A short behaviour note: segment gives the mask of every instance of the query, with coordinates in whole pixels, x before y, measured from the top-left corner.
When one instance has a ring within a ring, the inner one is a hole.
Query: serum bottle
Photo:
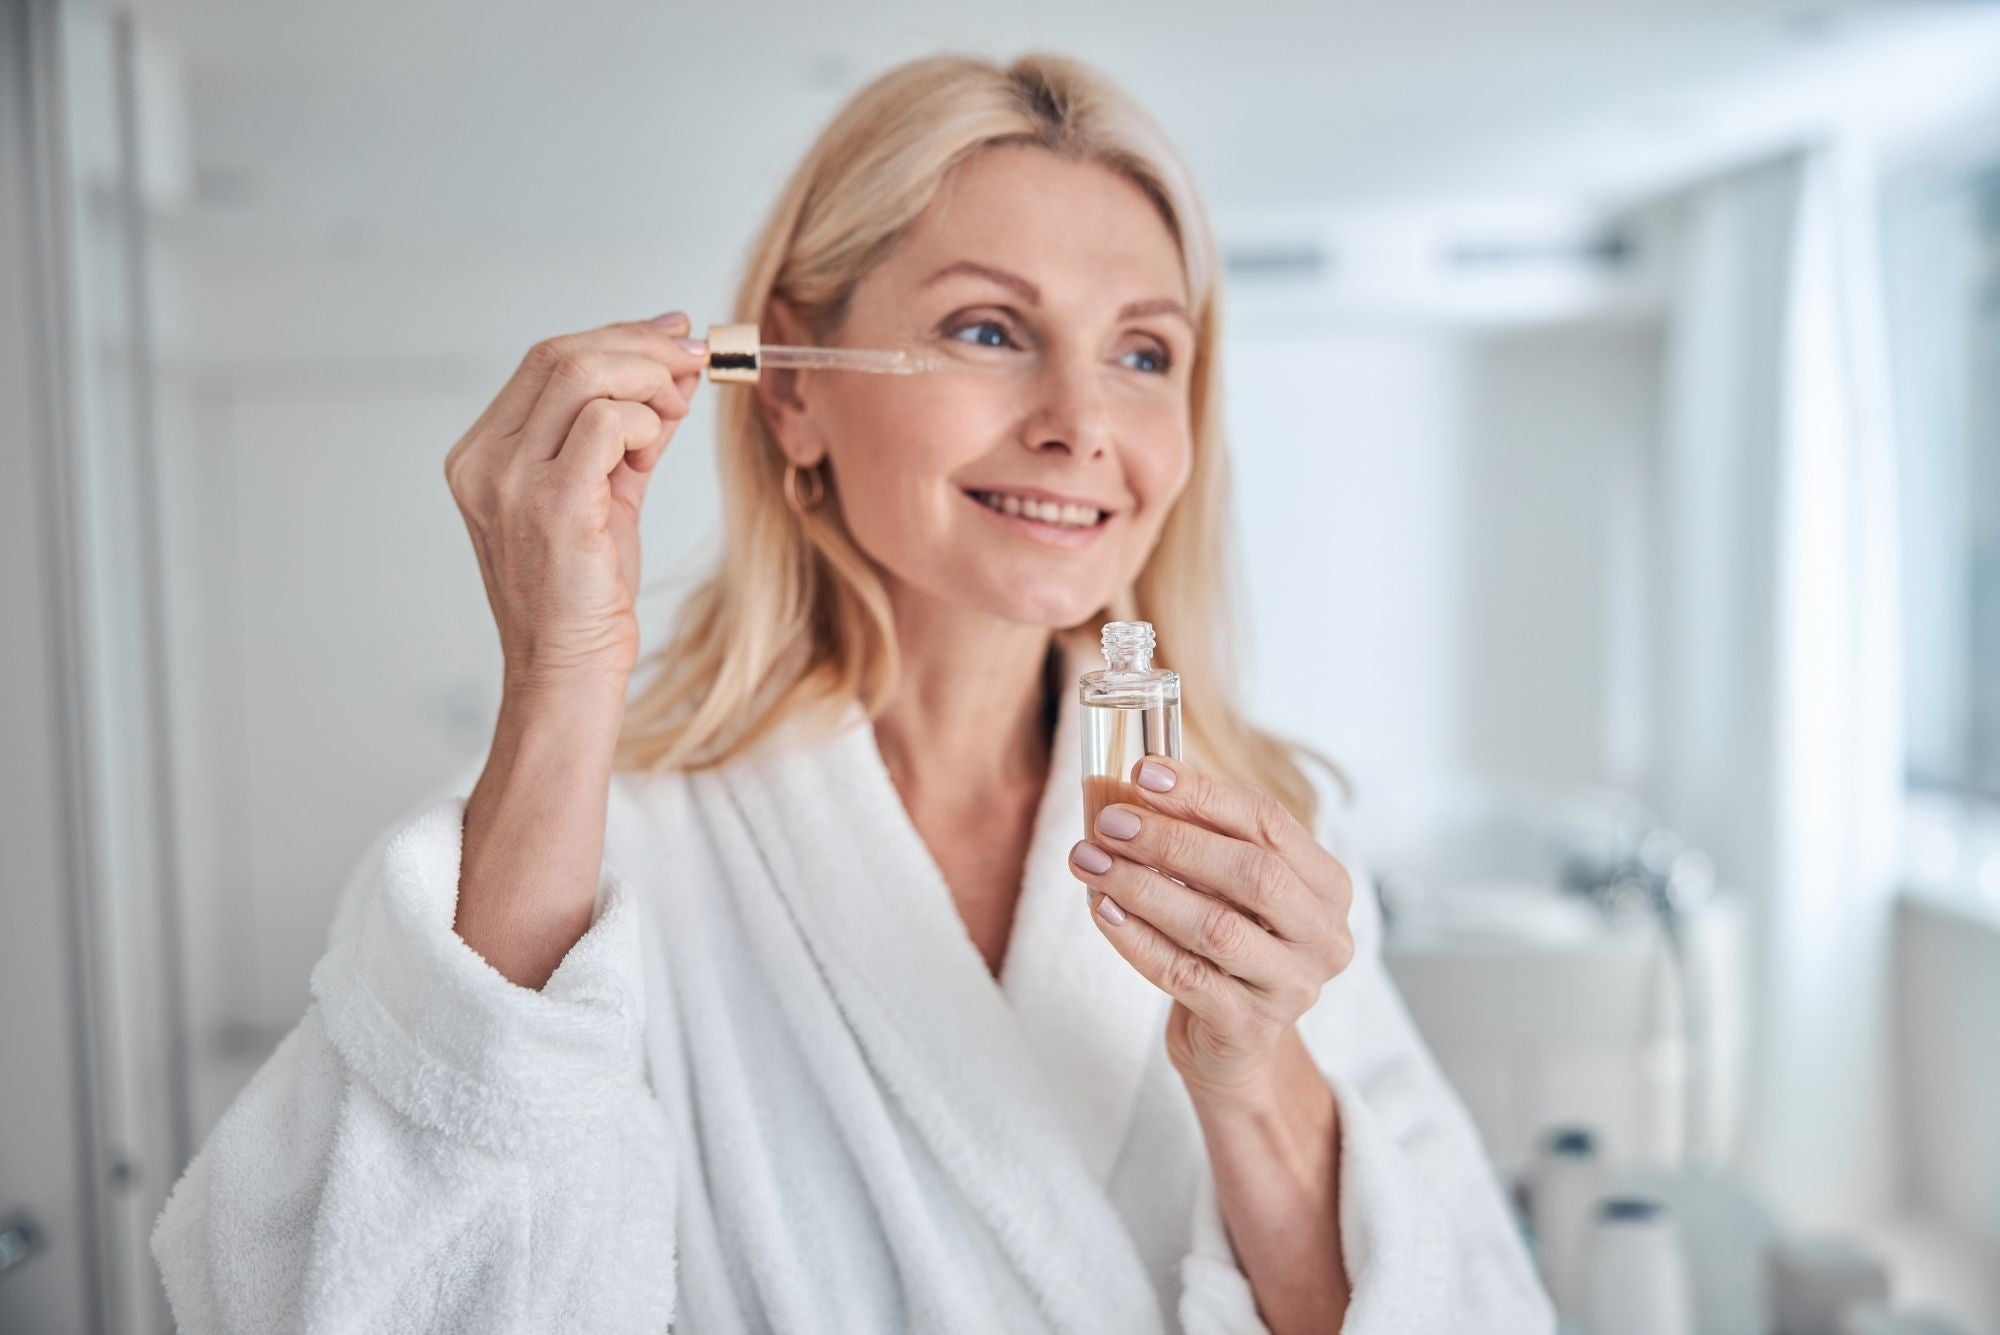
[[[1130,775],[1143,755],[1159,755],[1181,759],[1180,679],[1176,673],[1151,665],[1156,636],[1152,625],[1144,620],[1105,623],[1100,636],[1106,666],[1083,674],[1079,679],[1085,838],[1095,830],[1096,817],[1107,804],[1142,802]]]

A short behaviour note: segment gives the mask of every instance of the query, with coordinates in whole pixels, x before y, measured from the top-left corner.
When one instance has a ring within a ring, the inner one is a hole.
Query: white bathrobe
[[[1203,1139],[1162,1042],[1170,1001],[1104,941],[1065,859],[1082,823],[1075,703],[1067,692],[1001,980],[990,976],[855,707],[834,740],[781,746],[714,772],[615,779],[594,922],[540,992],[510,984],[453,933],[463,808],[476,768],[376,844],[346,887],[306,1014],[231,1106],[173,1191],[151,1241],[182,1331],[274,1332],[892,1332],[1236,1335],[1265,1329],[1224,1230]],[[1304,1039],[1339,1100],[1341,1246],[1353,1332],[1547,1332],[1554,1322],[1468,1117],[1416,1034],[1380,959],[1380,918],[1366,872],[1351,859],[1357,955],[1301,1022]]]

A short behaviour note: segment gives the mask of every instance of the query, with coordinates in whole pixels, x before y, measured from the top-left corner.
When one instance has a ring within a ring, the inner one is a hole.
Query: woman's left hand
[[[1088,888],[1100,929],[1139,972],[1175,999],[1167,1033],[1168,1055],[1191,1093],[1233,1098],[1253,1090],[1276,1069],[1281,1048],[1328,981],[1346,969],[1355,948],[1347,925],[1352,886],[1348,872],[1279,802],[1259,790],[1197,770],[1183,762],[1153,755],[1137,763],[1132,776],[1138,801],[1105,806],[1092,837],[1071,849],[1071,868]]]

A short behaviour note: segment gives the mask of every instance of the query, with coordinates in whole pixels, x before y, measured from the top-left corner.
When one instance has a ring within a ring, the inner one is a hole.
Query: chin
[[[1108,603],[1107,595],[1073,589],[1047,590],[1038,597],[1031,591],[1014,588],[984,601],[995,614],[1013,622],[1036,625],[1053,630],[1065,629],[1078,625]]]
[[[1108,595],[1098,591],[1094,580],[1088,589],[1075,580],[1056,580],[1045,574],[1038,580],[1028,576],[1017,580],[1007,580],[1005,572],[979,571],[969,580],[929,581],[928,590],[933,597],[957,607],[972,608],[1010,623],[1039,626],[1054,630],[1076,626],[1106,604]]]
[[[1056,630],[1074,627],[1104,608],[1114,596],[1117,585],[1103,554],[1065,553],[1053,561],[1041,553],[995,552],[988,546],[941,542],[926,549],[897,551],[894,563],[875,558],[876,565],[891,578],[951,606],[976,610],[1007,622]]]

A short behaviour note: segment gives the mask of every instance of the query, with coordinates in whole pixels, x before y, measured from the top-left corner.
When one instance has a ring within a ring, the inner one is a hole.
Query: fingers
[[[1107,895],[1128,917],[1115,928],[1120,932],[1138,920],[1162,937],[1221,973],[1263,990],[1277,989],[1296,971],[1285,944],[1248,918],[1230,902],[1181,883],[1155,869],[1122,857],[1114,857],[1097,845],[1084,840],[1071,849],[1071,870],[1096,894]],[[1155,950],[1154,966],[1188,971],[1192,966],[1172,964],[1171,952]],[[1180,978],[1182,987],[1201,985],[1200,978]]]
[[[650,321],[617,322],[593,329],[544,339],[529,349],[514,377],[536,395],[565,357],[596,351],[621,352],[656,357],[671,366],[677,375],[698,373],[706,366],[706,355],[688,352],[679,342],[692,332],[684,314],[670,323],[656,324]]]
[[[1129,917],[1123,924],[1110,928],[1106,933],[1114,948],[1147,980],[1189,1009],[1195,1015],[1218,1030],[1230,1027],[1238,1005],[1228,994],[1245,990],[1243,984],[1224,975],[1208,962],[1178,946],[1137,917]]]
[[[1102,847],[1122,857],[1157,869],[1231,903],[1288,941],[1303,941],[1317,927],[1318,915],[1313,894],[1286,860],[1265,847],[1159,812],[1120,803],[1105,806],[1097,819],[1094,837]]]
[[[520,455],[530,461],[552,459],[562,448],[584,405],[599,400],[618,400],[647,406],[659,420],[677,422],[688,414],[688,399],[675,382],[671,367],[657,358],[629,352],[592,350],[565,355],[552,371],[521,432]]]
[[[1259,789],[1211,774],[1166,756],[1146,756],[1133,767],[1132,780],[1147,806],[1171,816],[1205,825],[1221,833],[1260,845],[1287,859],[1298,871],[1312,865],[1325,851],[1281,803]]]
[[[647,405],[618,399],[600,398],[588,401],[578,413],[556,459],[554,465],[577,480],[600,480],[610,475],[620,462],[649,451],[655,454],[665,435],[665,425],[659,415]]]
[[[707,360],[682,348],[677,340],[690,332],[685,315],[664,326],[642,321],[618,323],[543,340],[530,348],[512,377],[477,424],[501,435],[518,431],[561,368],[579,358],[602,351],[650,358],[665,364],[684,399],[692,396]]]
[[[1090,892],[1097,905],[1096,917],[1100,931],[1135,970],[1214,1029],[1232,1033],[1242,1029],[1246,1021],[1260,1016],[1281,1018],[1294,999],[1285,992],[1264,992],[1183,946],[1139,914],[1114,908],[1115,898],[1094,889]]]

